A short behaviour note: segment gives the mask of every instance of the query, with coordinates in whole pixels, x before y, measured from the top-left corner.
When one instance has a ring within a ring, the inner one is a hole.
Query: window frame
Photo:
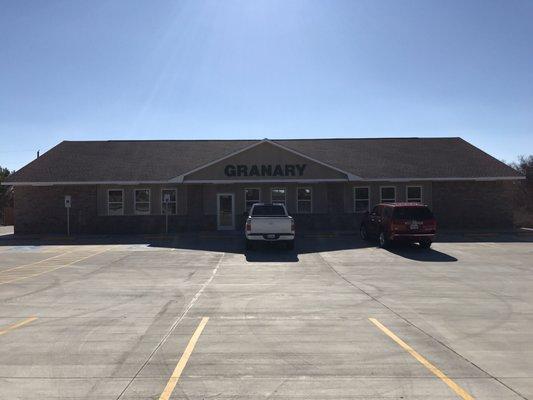
[[[135,215],[151,215],[151,189],[149,188],[136,188],[134,189],[133,190],[133,196],[134,204],[133,211]],[[143,191],[145,190],[149,191],[148,192],[148,202],[142,201],[143,202],[138,202],[136,198],[136,192],[139,191]],[[138,212],[136,207],[138,203],[148,203],[148,212]]]
[[[406,185],[405,196],[407,202],[416,202],[422,204],[423,202],[423,187],[420,185],[408,185],[407,187]],[[420,190],[420,194],[419,201],[414,200],[410,200],[408,192],[409,188],[419,188]]]
[[[163,196],[163,192],[166,191],[173,191],[175,195],[175,201],[172,201],[168,203],[171,204],[173,203],[177,206],[175,207],[176,211],[175,213],[170,212],[168,215],[177,215],[178,213],[178,205],[177,188],[161,188],[161,198],[160,196],[161,204],[161,215],[166,215],[166,212],[164,212],[165,208],[165,205]]]
[[[257,190],[259,196],[257,200],[257,204],[261,202],[261,188],[259,187],[247,187],[245,188],[244,189],[244,209],[247,213],[250,211],[251,207],[249,209],[247,206],[247,200],[248,202],[246,195],[247,190]]]
[[[124,214],[124,205],[125,201],[124,200],[124,189],[114,188],[116,189],[108,189],[107,192],[107,215],[110,216],[123,216]],[[121,192],[121,196],[122,200],[120,203],[122,208],[122,212],[119,214],[111,214],[110,211],[110,207],[109,207],[111,203],[116,204],[120,202],[110,202],[110,192],[112,191],[117,191]]]
[[[361,213],[370,212],[371,210],[370,197],[370,193],[371,191],[370,186],[354,186],[353,189],[353,207],[354,213]],[[356,194],[356,190],[358,189],[367,189],[368,191],[368,198],[366,199],[368,203],[366,211],[357,211],[356,206],[357,199]]]
[[[312,214],[313,212],[313,187],[311,186],[298,186],[296,189],[296,199],[297,213],[308,214]],[[309,189],[310,191],[310,199],[299,200],[298,193],[300,189]],[[300,212],[300,208],[299,203],[301,201],[310,203],[310,210],[308,211]]]
[[[273,191],[274,190],[278,190],[283,189],[284,193],[284,200],[282,204],[284,204],[286,208],[287,206],[287,191],[286,187],[271,187],[270,190],[270,199],[272,204],[274,204],[273,195],[272,197]],[[277,202],[275,203],[280,203],[278,202]]]
[[[396,186],[392,186],[389,185],[385,186],[380,186],[380,203],[393,203],[397,202],[397,188]],[[383,195],[383,189],[388,189],[386,188],[390,188],[394,189],[394,198],[391,202],[389,198],[385,201],[384,202]]]

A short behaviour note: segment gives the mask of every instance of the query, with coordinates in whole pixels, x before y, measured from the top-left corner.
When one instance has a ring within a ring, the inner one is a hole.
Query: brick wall
[[[512,197],[512,183],[503,181],[479,182],[433,182],[433,211],[441,227],[446,228],[509,228],[513,226]]]
[[[90,185],[82,186],[16,187],[15,196],[15,234],[31,234],[66,233],[66,210],[64,206],[64,195],[72,195],[72,205],[70,217],[72,234],[105,233],[163,233],[165,229],[165,217],[161,215],[151,215],[99,216],[97,210],[97,187]],[[433,210],[439,222],[439,226],[445,228],[496,228],[511,227],[513,223],[512,196],[512,182],[432,182]],[[327,186],[330,213],[318,214],[294,214],[298,231],[357,230],[361,216],[351,213],[338,213],[342,209],[343,194],[334,184]],[[217,230],[216,215],[204,215],[201,206],[201,187],[190,186],[187,201],[191,206],[189,215],[169,216],[169,232],[176,232],[206,230]],[[242,229],[244,225],[245,215],[236,214],[236,229]]]
[[[362,219],[363,214],[347,213],[334,213],[330,214],[297,214],[293,215],[297,232],[310,232],[349,231],[358,230]]]
[[[533,166],[531,166],[526,169],[526,181],[521,183],[525,185],[525,198],[526,208],[529,213],[533,213]]]
[[[64,196],[69,194],[72,198],[72,207],[70,211],[70,225],[72,233],[86,233],[94,230],[97,215],[96,204],[96,185],[80,186],[22,187],[18,185],[15,189],[14,201],[15,211],[15,224],[14,228],[16,234],[50,233],[67,233],[67,218],[64,203]]]
[[[66,210],[64,206],[64,195],[70,195],[72,199],[72,206],[70,212],[70,229],[72,234],[124,234],[165,233],[165,215],[145,215],[99,216],[97,210],[97,187],[92,185],[82,186],[68,186],[34,187],[36,186],[16,187],[15,198],[15,234],[67,234]],[[169,216],[169,232],[197,231],[202,230],[216,230],[216,216],[193,213],[193,216],[177,215]]]

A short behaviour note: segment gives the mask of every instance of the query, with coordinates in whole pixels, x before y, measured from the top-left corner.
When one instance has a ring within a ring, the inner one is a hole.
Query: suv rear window
[[[432,219],[433,215],[429,209],[425,207],[394,207],[393,218],[396,219],[408,219],[421,220]]]
[[[283,206],[277,205],[255,205],[252,211],[252,216],[286,216],[286,214]]]

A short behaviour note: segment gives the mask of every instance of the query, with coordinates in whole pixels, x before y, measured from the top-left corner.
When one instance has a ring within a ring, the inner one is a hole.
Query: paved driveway
[[[349,237],[339,239],[303,239],[294,253],[279,249],[264,249],[243,254],[240,241],[204,238],[149,241],[133,244],[64,242],[55,244],[0,242],[0,399],[431,399],[533,399],[533,242],[436,243],[429,252],[415,248],[376,249]]]

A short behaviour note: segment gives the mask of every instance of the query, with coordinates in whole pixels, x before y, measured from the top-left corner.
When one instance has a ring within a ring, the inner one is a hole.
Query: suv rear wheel
[[[431,247],[432,241],[430,240],[423,240],[425,241],[420,241],[419,244],[421,248],[423,248],[427,249]]]
[[[378,239],[378,243],[380,248],[386,248],[390,245],[390,241],[387,237],[384,231],[380,232]]]
[[[361,239],[367,241],[369,239],[368,236],[368,232],[367,228],[365,224],[361,224],[360,229],[360,235]]]

